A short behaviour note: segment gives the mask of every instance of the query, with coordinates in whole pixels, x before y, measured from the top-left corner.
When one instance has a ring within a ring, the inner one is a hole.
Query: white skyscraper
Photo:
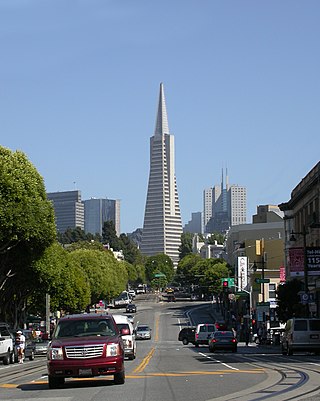
[[[155,133],[150,139],[150,170],[142,237],[141,252],[146,255],[150,256],[163,253],[169,256],[176,266],[179,259],[179,247],[181,243],[182,225],[176,181],[175,173],[174,154],[174,138],[169,131],[165,100],[163,84],[161,82]]]

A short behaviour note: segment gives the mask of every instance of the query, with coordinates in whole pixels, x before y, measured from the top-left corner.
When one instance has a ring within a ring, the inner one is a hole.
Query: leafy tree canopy
[[[192,253],[192,246],[193,234],[188,232],[186,233],[182,233],[181,236],[181,244],[179,248],[179,258],[180,260],[184,258],[187,255]]]
[[[104,244],[108,244],[110,248],[111,248],[115,251],[120,251],[121,249],[121,243],[116,233],[115,226],[112,220],[104,222],[102,230],[102,239]]]
[[[215,244],[215,241],[217,241],[217,244],[222,245],[225,243],[225,236],[223,234],[219,233],[213,233],[208,237],[207,242],[209,244]]]
[[[164,254],[156,254],[158,255],[148,257],[147,260],[145,267],[146,269],[146,276],[150,283],[154,279],[154,275],[158,273],[161,273],[165,275],[168,282],[171,282],[174,275],[174,268],[173,263],[169,256],[168,256]]]
[[[56,239],[56,231],[53,207],[47,199],[44,183],[42,178],[35,168],[28,160],[24,153],[18,151],[14,152],[0,146],[0,219],[1,223],[0,232],[0,287],[1,291],[0,316],[1,320],[12,322],[16,320],[16,315],[21,314],[28,296],[38,285],[37,279],[31,267],[34,261],[41,257],[44,251]]]

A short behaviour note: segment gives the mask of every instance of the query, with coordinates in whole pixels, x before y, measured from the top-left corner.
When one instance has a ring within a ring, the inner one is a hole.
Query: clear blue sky
[[[189,220],[192,212],[201,211],[203,189],[220,183],[222,167],[228,167],[229,183],[247,186],[249,223],[259,204],[278,204],[289,200],[291,191],[319,160],[320,150],[320,22],[320,1],[272,0],[265,1],[169,0],[154,1],[146,0],[0,0],[0,144],[13,150],[23,150],[44,179],[47,192],[72,190],[76,188],[82,191],[82,198],[103,197],[121,200],[121,232],[128,232],[142,226],[149,173],[149,139],[154,133],[160,81],[164,83],[170,132],[175,136],[177,182],[183,223]]]

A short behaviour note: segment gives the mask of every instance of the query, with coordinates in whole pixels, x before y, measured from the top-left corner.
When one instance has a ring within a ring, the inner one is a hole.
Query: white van
[[[282,337],[281,346],[283,355],[293,355],[293,352],[298,351],[314,352],[318,355],[320,355],[320,319],[312,318],[292,318],[287,321],[284,332]]]
[[[122,337],[124,345],[125,356],[132,360],[133,359],[135,359],[136,355],[136,343],[134,329],[132,324],[129,320],[127,316],[121,315],[113,314],[113,317],[119,329],[123,329],[127,330],[127,334],[122,335]]]
[[[214,323],[202,323],[197,325],[195,335],[195,345],[197,348],[200,344],[204,345],[208,345],[212,333],[216,331],[217,331],[216,327]]]

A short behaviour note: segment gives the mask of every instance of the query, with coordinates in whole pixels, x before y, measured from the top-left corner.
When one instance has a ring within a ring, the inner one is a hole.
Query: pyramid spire
[[[154,136],[155,135],[170,134],[168,124],[167,113],[165,99],[163,83],[160,83],[160,90],[158,108],[156,124]]]

